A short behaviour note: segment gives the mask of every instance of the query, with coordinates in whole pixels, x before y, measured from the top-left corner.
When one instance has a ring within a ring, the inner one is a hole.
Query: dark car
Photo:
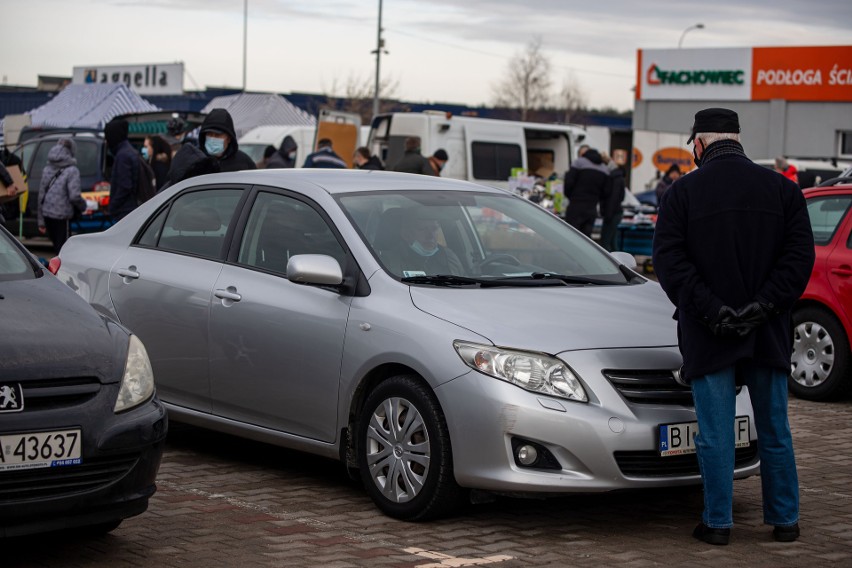
[[[816,260],[807,288],[795,307],[793,313],[794,339],[789,386],[792,393],[798,397],[813,400],[832,400],[852,391],[852,265],[852,178],[842,177],[826,181],[822,186],[804,190],[815,242]]]
[[[81,179],[81,189],[85,197],[93,201],[96,208],[72,223],[72,231],[76,233],[96,232],[109,228],[111,221],[105,212],[107,207],[112,158],[108,151],[102,130],[89,128],[28,128],[22,130],[17,147],[13,151],[21,160],[26,173],[29,196],[23,216],[19,221],[19,212],[16,201],[5,204],[5,226],[13,233],[26,237],[37,236],[37,205],[42,172],[47,164],[48,153],[61,137],[72,137],[76,144],[76,157]],[[129,141],[140,150],[146,135],[161,135],[168,138],[180,137],[200,126],[205,114],[194,112],[155,111],[116,116],[129,122]]]
[[[111,531],[124,519],[144,512],[153,493],[168,426],[167,413],[156,395],[150,362],[141,341],[121,325],[99,313],[44,268],[6,230],[0,227],[0,418],[0,538],[77,527],[95,534]]]

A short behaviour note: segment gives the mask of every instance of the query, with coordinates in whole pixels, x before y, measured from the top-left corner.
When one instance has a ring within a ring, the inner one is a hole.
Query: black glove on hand
[[[712,333],[718,337],[735,337],[740,335],[737,327],[739,323],[737,312],[728,306],[723,305],[714,319],[710,321],[709,326]]]
[[[736,312],[737,318],[745,325],[751,326],[751,329],[755,328],[767,321],[771,317],[774,307],[770,304],[766,304],[755,301],[748,304],[743,307]]]

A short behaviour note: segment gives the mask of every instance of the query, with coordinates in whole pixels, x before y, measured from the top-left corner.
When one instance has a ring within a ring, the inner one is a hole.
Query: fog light
[[[517,458],[521,465],[529,466],[535,463],[538,458],[538,453],[536,449],[531,445],[522,445],[517,451]]]

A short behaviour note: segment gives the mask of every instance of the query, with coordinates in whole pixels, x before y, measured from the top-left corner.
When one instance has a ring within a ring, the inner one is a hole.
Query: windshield
[[[612,258],[558,218],[528,201],[505,194],[446,191],[383,191],[341,195],[339,202],[357,228],[377,259],[392,276],[407,282],[455,285],[499,281],[508,286],[510,282],[533,281],[541,285],[590,284],[625,284],[627,279]],[[463,278],[445,278],[450,275]]]
[[[35,277],[32,265],[27,259],[22,251],[15,244],[10,236],[4,231],[0,230],[0,282],[6,281],[26,279],[31,279]]]

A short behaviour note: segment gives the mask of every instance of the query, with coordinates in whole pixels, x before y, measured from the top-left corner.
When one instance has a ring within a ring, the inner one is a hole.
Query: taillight
[[[53,256],[48,263],[48,269],[52,274],[56,275],[61,265],[61,260],[59,256]]]

